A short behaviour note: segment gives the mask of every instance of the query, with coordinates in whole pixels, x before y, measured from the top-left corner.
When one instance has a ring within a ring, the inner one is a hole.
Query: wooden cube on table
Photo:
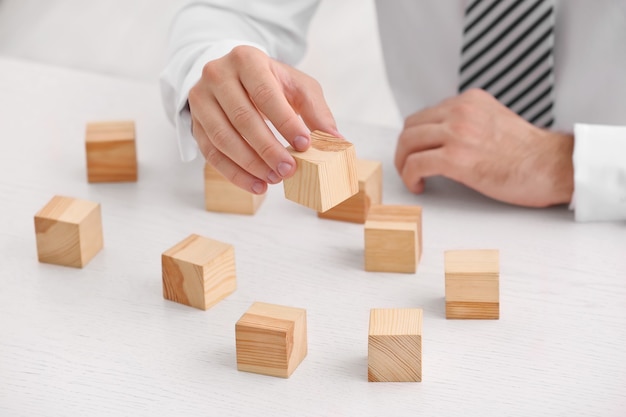
[[[356,159],[359,190],[357,194],[327,211],[318,213],[318,217],[322,218],[364,224],[371,205],[378,205],[382,203],[382,163],[375,161]]]
[[[238,370],[279,377],[288,378],[307,355],[307,337],[306,310],[298,308],[255,302],[239,320],[236,324],[236,353]]]
[[[451,319],[499,319],[499,250],[449,250],[444,253],[445,268],[445,284],[446,318]]]
[[[134,122],[130,121],[96,122],[86,124],[86,139],[87,175],[89,183],[108,182],[130,182],[137,181],[138,173]]]
[[[422,249],[422,224],[421,217],[422,211],[420,206],[375,205],[370,208],[365,225],[365,270],[376,272],[390,272],[415,273],[421,257]]]
[[[265,198],[265,194],[258,195],[244,190],[230,182],[220,173],[214,168],[210,164],[206,163],[204,169],[205,199],[205,206],[207,211],[254,215]]]
[[[208,309],[236,290],[235,254],[233,246],[219,241],[192,234],[162,254],[162,269],[163,295],[166,299],[204,310]]]
[[[403,308],[399,309],[371,309],[370,314],[368,344],[368,382],[420,382],[422,378],[422,309],[412,308]]]
[[[34,217],[38,256],[39,262],[82,268],[103,248],[103,236],[100,204],[94,202],[61,196],[54,196]]]
[[[344,201],[358,192],[358,181],[356,163],[356,156],[354,146],[349,142],[343,139],[334,137],[323,132],[315,131],[311,133],[311,146],[306,152],[297,152],[290,145],[287,149],[296,161],[297,166],[295,174],[290,178],[283,180],[285,197],[290,200],[320,212],[324,212]]]

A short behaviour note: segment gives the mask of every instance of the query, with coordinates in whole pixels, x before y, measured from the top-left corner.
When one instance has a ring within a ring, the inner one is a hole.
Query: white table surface
[[[418,204],[423,206],[424,253],[417,274],[368,273],[363,270],[363,226],[318,219],[312,211],[284,199],[282,185],[271,187],[266,201],[254,217],[204,212],[201,161],[180,163],[171,128],[162,111],[158,86],[0,58],[0,398],[0,416],[234,416],[255,415],[288,416],[622,416],[626,415],[626,223],[576,224],[567,208],[525,209],[497,203],[446,180],[430,180],[426,194],[416,197],[405,190],[391,164],[397,130],[339,123],[344,135],[356,145],[358,157],[383,161],[385,204]],[[234,324],[254,300],[307,308],[309,353],[289,380],[236,371]],[[160,254],[192,232],[235,245],[238,290],[207,312],[162,299]],[[105,247],[83,270],[37,263],[33,216],[56,193],[102,203]],[[423,307],[423,383],[367,383],[367,332],[370,307]],[[501,319],[496,321],[452,321],[444,318],[443,253],[444,249],[497,248],[501,256]],[[86,121],[133,118],[137,124],[140,182],[127,184],[87,184],[83,140]]]

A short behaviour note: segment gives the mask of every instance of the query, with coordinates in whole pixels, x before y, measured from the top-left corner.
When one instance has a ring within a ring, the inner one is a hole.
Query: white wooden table
[[[204,212],[201,160],[186,164],[179,161],[172,128],[165,119],[157,86],[0,58],[0,416],[241,416],[245,415],[298,416],[626,416],[626,224],[622,223],[577,224],[566,207],[538,210],[518,208],[494,202],[456,184],[432,179],[424,196],[407,193],[393,168],[392,159],[397,130],[340,123],[343,134],[357,145],[357,156],[383,161],[385,204],[418,204],[423,206],[424,253],[417,274],[366,273],[363,269],[363,227],[358,225],[318,219],[311,211],[284,199],[281,185],[272,187],[264,204],[254,217]],[[236,371],[234,324],[254,300],[307,308],[309,355],[288,380]],[[193,232],[235,245],[239,290],[208,311],[197,310],[162,299],[160,253]],[[56,193],[102,203],[105,247],[83,270],[43,264],[37,262],[33,216]],[[424,309],[423,383],[367,383],[367,332],[370,307],[420,307]],[[444,319],[443,250],[464,248],[497,248],[501,256],[501,318],[497,321],[453,321]],[[86,121],[130,118],[137,122],[140,182],[127,184],[87,184],[83,140]]]

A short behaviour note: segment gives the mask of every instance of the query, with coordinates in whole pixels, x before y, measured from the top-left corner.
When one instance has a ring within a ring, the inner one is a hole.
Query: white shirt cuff
[[[572,198],[572,204],[575,208],[575,217],[577,221],[610,221],[626,219],[626,127],[582,124],[575,124],[574,129],[575,141],[573,158],[574,172],[575,202]]]

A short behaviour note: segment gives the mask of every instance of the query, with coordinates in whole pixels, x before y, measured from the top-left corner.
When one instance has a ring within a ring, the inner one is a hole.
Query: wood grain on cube
[[[239,320],[236,324],[236,346],[237,366],[240,371],[250,372],[279,377],[288,378],[307,355],[307,337],[306,310],[298,308],[255,302]]]
[[[204,169],[205,199],[205,207],[207,211],[250,215],[255,214],[265,198],[266,194],[257,195],[242,189],[229,181],[211,165],[206,163]]]
[[[445,271],[446,317],[450,319],[499,319],[499,250],[451,250],[444,253]]]
[[[290,145],[287,149],[296,161],[297,166],[295,174],[291,177],[283,180],[285,197],[290,200],[320,212],[324,212],[344,201],[358,192],[358,181],[354,146],[348,141],[315,130],[311,135],[311,146],[306,152],[297,152]]]
[[[54,196],[34,217],[36,235],[38,258],[40,262],[83,268],[102,248],[103,242],[102,221],[100,204],[85,200],[62,196]]]
[[[371,309],[370,314],[368,344],[368,382],[418,382],[422,380],[422,310],[415,308],[398,308],[394,309]]]
[[[375,272],[388,272],[415,273],[422,255],[422,247],[421,206],[374,205],[370,208],[364,228],[365,236],[365,270]]]
[[[103,182],[124,182],[137,181],[138,173],[134,121],[114,121],[112,122],[95,122],[87,124],[86,133],[86,149],[88,182],[92,183]]]
[[[205,310],[211,307],[236,290],[236,277],[234,249],[232,245],[198,235],[192,234],[162,254],[162,269],[163,295],[165,299]]]
[[[356,159],[359,189],[358,193],[332,208],[324,212],[318,212],[320,218],[364,224],[371,205],[377,205],[382,203],[382,163],[375,161]]]

